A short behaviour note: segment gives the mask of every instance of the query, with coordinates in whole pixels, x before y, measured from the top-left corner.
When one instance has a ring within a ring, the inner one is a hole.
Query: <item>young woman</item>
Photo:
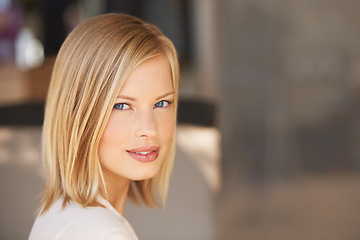
[[[120,14],[104,14],[84,21],[73,30],[63,44],[56,59],[46,103],[42,142],[44,164],[46,171],[46,186],[40,212],[30,234],[29,240],[53,239],[137,239],[135,232],[123,216],[127,196],[136,203],[140,202],[150,207],[159,206],[158,195],[164,204],[175,152],[175,129],[178,92],[179,69],[176,51],[170,40],[156,27],[132,16]]]

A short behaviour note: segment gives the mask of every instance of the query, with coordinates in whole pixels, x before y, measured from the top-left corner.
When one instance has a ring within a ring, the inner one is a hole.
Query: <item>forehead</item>
[[[119,95],[137,95],[141,96],[146,93],[147,94],[151,93],[158,94],[162,94],[165,92],[169,92],[174,90],[173,87],[171,69],[169,61],[165,55],[159,55],[149,59],[144,62],[134,69],[134,70],[129,76],[124,85],[120,91]]]

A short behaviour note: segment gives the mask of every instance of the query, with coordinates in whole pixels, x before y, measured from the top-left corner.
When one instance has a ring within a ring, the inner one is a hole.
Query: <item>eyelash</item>
[[[174,102],[172,101],[163,100],[158,102],[154,105],[154,108],[166,108],[171,104]],[[129,104],[125,103],[118,103],[114,105],[114,109],[121,110],[126,110],[131,109],[131,106]],[[155,106],[158,105],[160,103],[167,104],[166,106]],[[126,106],[129,108],[124,109],[124,106]]]

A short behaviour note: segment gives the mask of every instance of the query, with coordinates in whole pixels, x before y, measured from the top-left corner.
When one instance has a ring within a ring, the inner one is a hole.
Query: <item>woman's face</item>
[[[123,178],[133,180],[144,180],[154,177],[158,172],[171,146],[171,142],[175,126],[174,108],[172,103],[174,100],[174,90],[172,84],[170,63],[164,55],[159,55],[148,60],[141,64],[134,70],[126,81],[117,98],[114,104],[111,115],[99,144],[99,157],[104,173],[107,178],[114,179]]]

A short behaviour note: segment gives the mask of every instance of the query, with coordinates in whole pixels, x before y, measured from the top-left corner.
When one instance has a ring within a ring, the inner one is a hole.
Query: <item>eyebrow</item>
[[[123,95],[120,95],[116,98],[125,99],[131,101],[136,101],[136,98],[131,97]],[[174,94],[173,90],[172,92],[167,93],[160,96],[155,100],[159,100],[166,97]]]

